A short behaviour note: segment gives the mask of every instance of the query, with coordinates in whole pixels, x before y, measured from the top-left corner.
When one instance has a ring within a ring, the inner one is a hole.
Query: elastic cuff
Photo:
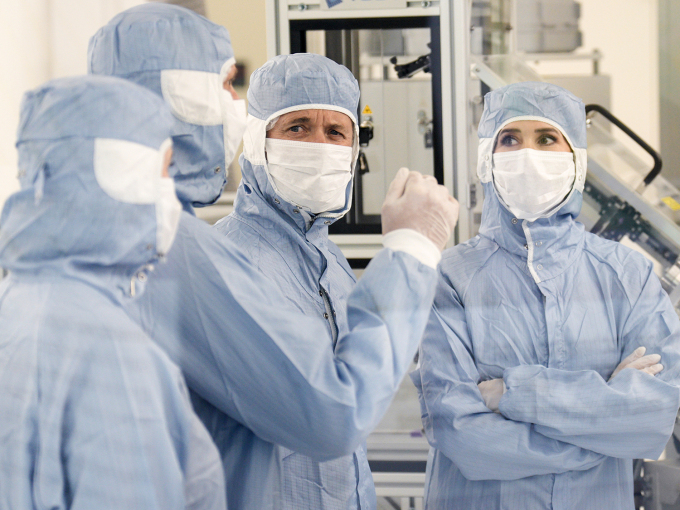
[[[413,229],[398,229],[388,233],[382,237],[382,242],[383,246],[395,251],[401,251],[413,256],[423,264],[435,269],[441,258],[441,252],[437,246],[427,237]]]

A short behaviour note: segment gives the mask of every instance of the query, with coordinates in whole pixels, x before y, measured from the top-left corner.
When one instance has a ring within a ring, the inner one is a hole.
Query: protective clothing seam
[[[344,266],[348,265],[345,258],[343,263],[338,257],[336,250],[342,254],[340,248],[332,241],[328,238],[328,246],[334,247],[334,249],[327,248],[327,251],[334,257],[336,262],[343,270],[346,274],[352,278],[356,285],[357,280],[350,266],[348,272],[348,267]]]

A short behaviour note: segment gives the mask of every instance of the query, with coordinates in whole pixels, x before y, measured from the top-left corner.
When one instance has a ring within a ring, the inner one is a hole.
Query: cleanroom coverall
[[[588,233],[576,219],[581,209],[582,195],[577,189],[554,215],[531,222],[515,218],[499,200],[492,182],[487,182],[480,235],[445,252],[439,268],[440,277],[434,307],[421,348],[419,368],[411,375],[420,395],[423,422],[432,448],[427,467],[426,508],[523,509],[633,509],[633,458],[658,458],[672,431],[680,399],[680,322],[648,259],[624,246]],[[494,138],[503,123],[523,115],[545,118],[560,126],[577,148],[586,149],[584,104],[560,99],[548,84],[525,84],[518,94],[503,96],[503,89],[488,94],[479,136],[491,152]],[[660,355],[664,370],[656,376],[626,368],[608,382],[616,366],[640,345]],[[477,386],[480,381],[502,377],[508,389],[499,403],[500,415],[488,410]],[[480,166],[490,160],[481,154]]]
[[[192,127],[178,124],[173,157],[182,158],[170,169],[186,212],[182,215],[173,248],[146,283],[136,282],[147,289],[139,299],[127,307],[128,312],[181,368],[191,391],[193,404],[220,450],[224,466],[229,508],[277,509],[282,487],[278,445],[322,461],[353,454],[383,416],[414,355],[428,317],[436,283],[436,272],[405,252],[383,249],[372,261],[347,302],[347,335],[340,335],[335,347],[329,341],[329,323],[317,315],[306,316],[290,305],[277,287],[254,266],[237,244],[192,215],[192,206],[209,204],[220,195],[223,181],[206,179],[214,170],[203,173],[195,166],[185,173],[181,161],[217,161],[214,146],[201,144],[202,129],[192,142]],[[176,41],[201,31],[185,18],[195,15],[189,11],[167,15],[167,5],[149,4],[126,11],[97,33],[89,45],[90,72],[118,75],[139,83],[161,94],[161,69],[207,69],[217,73],[223,63],[205,65],[202,58],[218,59],[226,56],[221,32],[213,35],[218,41],[211,52],[200,52],[202,35],[189,45],[178,45]],[[163,30],[170,30],[176,43],[155,47],[157,40],[166,41]],[[137,57],[153,51],[155,56],[141,59],[146,69],[136,73]],[[157,38],[141,44],[148,39],[149,32]]]
[[[123,144],[133,142],[157,149],[169,135],[173,117],[158,97],[129,82],[107,77],[80,77],[53,81],[25,97],[18,137],[21,190],[7,199],[0,224],[0,265],[10,271],[0,286],[0,509],[131,509],[144,510],[225,509],[224,483],[219,454],[205,429],[191,408],[189,394],[179,369],[124,311],[121,306],[132,301],[131,280],[156,258],[157,225],[155,204],[124,203],[112,198],[99,186],[93,165],[95,139],[114,139]]]
[[[289,306],[308,316],[325,317],[327,326],[327,334],[316,341],[333,345],[338,337],[348,333],[346,301],[357,280],[339,248],[328,238],[328,227],[349,209],[353,180],[347,184],[345,205],[339,210],[313,216],[278,196],[268,179],[266,165],[252,164],[247,152],[241,159],[242,180],[237,193],[234,212],[216,224],[216,228],[242,248],[253,265],[279,290]],[[258,142],[248,142],[247,151],[264,153],[264,135],[268,118],[277,115],[277,111],[294,107],[305,109],[310,104],[322,109],[325,102],[332,101],[328,106],[343,108],[350,112],[357,112],[359,96],[358,85],[349,70],[319,55],[292,55],[276,57],[253,75],[248,93],[251,115],[258,117],[264,122],[251,121],[246,136]],[[282,447],[279,453],[283,480],[279,505],[280,510],[306,508],[318,510],[375,509],[376,495],[364,445],[360,445],[353,454],[325,462],[321,462]],[[334,96],[330,88],[342,91]],[[253,129],[261,131],[250,136]]]

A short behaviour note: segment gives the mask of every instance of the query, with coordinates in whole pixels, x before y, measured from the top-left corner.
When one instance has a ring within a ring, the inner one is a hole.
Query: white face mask
[[[136,143],[124,140],[96,138],[94,150],[94,166],[95,176],[100,187],[112,198],[121,202],[136,204],[156,204],[156,250],[159,255],[165,255],[172,245],[178,226],[182,207],[175,193],[174,181],[170,178],[161,177],[165,154],[172,145],[171,139],[166,140],[158,150]]]
[[[246,110],[245,99],[234,100],[230,92],[224,89],[223,84],[224,80],[234,63],[232,58],[223,66],[221,74],[200,71],[180,70],[161,70],[161,83],[162,95],[171,108],[174,115],[182,121],[192,124],[206,126],[222,125],[224,135],[225,164],[227,168],[231,163],[241,142],[246,126]]]
[[[169,178],[161,177],[158,187],[158,193],[156,201],[157,237],[157,254],[162,255],[167,254],[174,241],[181,215],[182,207],[177,197],[173,179]]]
[[[228,168],[235,156],[244,134],[246,127],[247,111],[245,99],[234,100],[229,92],[224,91],[223,98],[221,106],[222,110],[225,154],[225,165]]]
[[[500,199],[517,218],[534,221],[553,212],[556,207],[560,205],[573,188],[575,179],[574,155],[570,152],[558,152],[523,149],[517,151],[493,153],[493,171],[492,169],[494,187]]]
[[[345,207],[347,187],[352,177],[353,148],[325,143],[315,143],[266,138],[265,143],[267,162],[267,168],[276,192],[287,202],[299,206],[313,214],[337,210]]]

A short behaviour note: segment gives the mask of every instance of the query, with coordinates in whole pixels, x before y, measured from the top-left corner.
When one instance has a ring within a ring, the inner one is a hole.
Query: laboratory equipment
[[[636,484],[639,488],[639,494],[636,493],[636,504],[638,509],[641,505],[646,510],[677,510],[680,506],[680,421],[676,419],[674,430],[664,454],[665,459],[657,461],[639,461],[636,466]]]
[[[361,100],[357,114],[359,120],[361,152],[355,173],[353,206],[346,216],[331,227],[332,240],[336,242],[354,267],[363,267],[380,248],[380,209],[387,189],[398,169],[405,166],[435,177],[455,195],[465,195],[468,187],[467,133],[463,123],[456,120],[464,118],[467,91],[465,85],[469,72],[467,64],[467,28],[469,16],[465,2],[377,0],[314,0],[299,2],[288,0],[269,0],[269,55],[308,52],[322,54],[349,68],[360,83]],[[456,242],[468,239],[472,233],[468,209],[463,206],[457,230]]]

